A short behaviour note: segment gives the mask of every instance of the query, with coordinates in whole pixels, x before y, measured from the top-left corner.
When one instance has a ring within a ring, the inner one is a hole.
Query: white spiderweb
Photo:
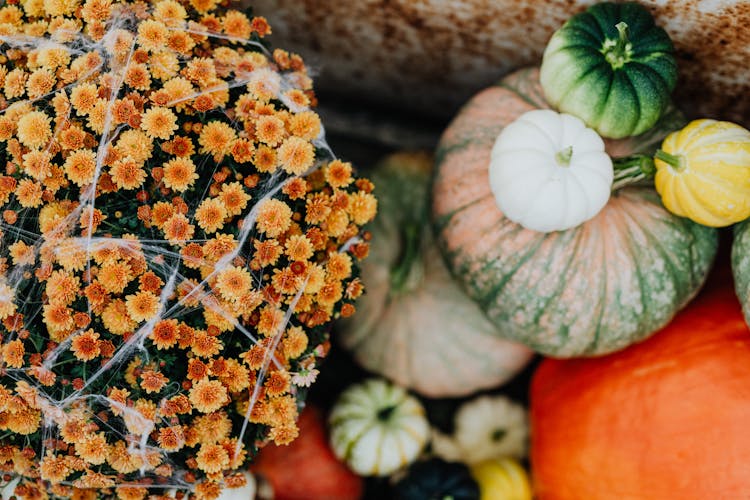
[[[283,315],[273,335],[263,340],[254,328],[223,307],[211,286],[217,275],[229,267],[246,261],[252,250],[250,242],[258,237],[256,222],[259,210],[267,200],[278,197],[281,191],[295,176],[280,170],[264,177],[252,191],[253,197],[243,214],[241,227],[235,231],[233,248],[211,264],[212,268],[186,293],[179,293],[179,285],[190,280],[180,249],[154,229],[146,236],[132,211],[133,201],[129,193],[116,193],[107,198],[106,207],[101,205],[99,188],[109,150],[130,126],[116,123],[111,112],[115,104],[125,93],[124,70],[132,61],[137,48],[134,36],[127,55],[113,53],[118,36],[136,31],[139,20],[135,11],[120,9],[108,20],[103,38],[97,42],[79,32],[59,33],[64,42],[49,36],[0,35],[4,48],[25,52],[49,48],[62,48],[73,57],[96,53],[101,61],[71,83],[28,101],[34,103],[47,101],[58,92],[69,94],[78,84],[106,71],[114,76],[107,100],[99,143],[95,146],[96,162],[93,183],[79,192],[78,205],[58,221],[55,230],[42,236],[36,231],[39,209],[23,208],[17,210],[17,222],[0,222],[3,234],[2,254],[7,255],[12,244],[23,241],[35,261],[44,253],[85,252],[86,272],[91,272],[93,253],[104,250],[145,258],[148,269],[164,282],[158,294],[158,313],[137,326],[116,348],[111,356],[93,369],[84,362],[80,382],[60,391],[61,378],[51,387],[39,384],[28,365],[18,368],[0,365],[0,382],[28,384],[34,395],[34,404],[43,417],[36,459],[55,454],[61,445],[60,430],[71,414],[85,413],[88,421],[95,423],[95,430],[126,440],[129,454],[141,458],[138,470],[117,486],[145,487],[159,491],[170,489],[193,490],[195,481],[186,479],[184,468],[154,441],[153,433],[160,417],[150,418],[137,409],[93,390],[106,386],[138,356],[142,365],[158,364],[160,351],[149,348],[148,340],[157,322],[173,319],[189,322],[202,310],[208,309],[231,324],[231,330],[222,334],[222,341],[227,345],[239,336],[238,345],[265,345],[265,356],[249,395],[244,417],[233,425],[236,442],[231,458],[240,457],[245,444],[258,438],[256,429],[251,437],[250,415],[261,395],[263,381],[269,369],[289,370],[274,354],[288,326],[294,322],[295,309],[307,285],[308,275],[301,276],[297,292],[284,303],[275,304]],[[15,325],[2,336],[2,345],[7,346],[22,335],[33,336],[44,359],[34,368],[61,374],[67,370],[61,363],[71,363],[70,356],[62,360],[71,348],[73,334],[45,351],[41,343],[47,340],[41,326],[45,300],[42,285],[29,276],[36,270],[31,263],[8,263],[0,291],[0,300],[13,301],[23,316],[23,325]],[[299,75],[262,70],[238,71],[220,83],[170,101],[168,107],[190,102],[203,95],[242,88],[259,80],[275,94],[275,99],[294,113],[307,110],[288,98],[286,92],[299,86]],[[192,214],[209,193],[210,178],[221,170],[209,154],[201,154],[196,165],[201,179],[196,183],[204,191],[184,198]],[[269,59],[273,56],[261,43],[209,30],[197,31],[184,24],[170,29],[203,36],[212,41],[231,43],[263,54]],[[326,142],[322,131],[312,142],[316,149],[316,160],[308,175],[335,158]],[[262,267],[252,271],[253,287],[259,290],[268,283],[270,271]],[[186,391],[173,379],[160,393],[163,400]],[[211,110],[212,116],[221,114],[223,122],[241,130],[236,118],[220,108]],[[94,230],[94,209],[100,208],[112,216],[102,222],[102,230]],[[339,251],[344,252],[359,241],[357,235],[340,242]],[[0,432],[0,442],[4,443],[11,434]],[[137,240],[122,237],[135,232],[139,232]],[[85,299],[88,313],[93,318],[92,305]],[[188,241],[203,244],[207,239],[193,238]],[[78,485],[74,480],[64,480],[62,485]],[[182,67],[190,61],[184,57],[178,62]],[[85,227],[80,234],[75,232],[80,223]]]

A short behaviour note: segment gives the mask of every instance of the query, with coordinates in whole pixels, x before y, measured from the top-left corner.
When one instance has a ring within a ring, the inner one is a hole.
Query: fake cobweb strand
[[[196,299],[232,323],[233,328],[258,345],[258,339],[214,301],[210,300],[213,295],[208,289],[200,292],[216,274],[227,268],[238,255],[252,233],[260,206],[275,195],[292,177],[283,178],[279,175],[273,175],[266,193],[254,203],[244,221],[234,250],[220,258],[213,271],[185,296],[166,310],[168,300],[175,290],[176,280],[184,278],[179,272],[180,254],[167,249],[171,246],[166,240],[141,240],[137,242],[145,256],[160,256],[174,259],[168,281],[159,298],[161,312],[141,326],[134,335],[118,348],[113,357],[87,378],[82,387],[61,400],[56,400],[44,392],[44,388],[30,377],[15,376],[26,371],[6,368],[8,374],[17,381],[23,380],[36,388],[44,416],[43,433],[48,437],[52,437],[54,428],[64,416],[64,409],[84,400],[92,400],[106,404],[120,412],[123,420],[130,417],[143,429],[137,448],[130,442],[129,452],[138,452],[144,461],[139,473],[145,477],[148,462],[147,453],[156,451],[167,457],[161,448],[147,444],[155,423],[136,410],[102,395],[84,393],[89,386],[110,370],[115,369],[136,352],[147,353],[143,343],[159,320],[172,318],[184,308],[187,300]],[[122,91],[126,68],[132,59],[137,39],[134,35],[126,62],[118,67],[111,65],[117,78],[109,97],[102,134],[96,154],[96,168],[91,186],[82,192],[79,206],[60,223],[60,232],[69,233],[85,209],[89,211],[89,224],[83,241],[89,267],[92,245],[107,244],[124,246],[134,244],[120,239],[95,237],[92,232],[96,190],[107,152],[125,126],[113,127],[112,106]],[[76,81],[29,102],[49,97],[59,92],[65,92],[103,70],[113,59],[108,57],[107,46],[113,43],[119,31],[130,25],[132,20],[121,18],[112,23],[101,42],[95,43],[76,32],[73,42],[63,43],[45,38],[25,36],[0,36],[0,41],[17,49],[35,49],[47,47],[63,48],[74,56],[97,52],[102,60],[97,66],[81,75]],[[237,441],[234,457],[239,457],[251,413],[258,400],[260,388],[272,362],[280,369],[284,368],[273,355],[288,325],[309,278],[308,274],[286,311],[269,347],[266,351]],[[256,77],[274,75],[273,86],[278,86],[275,96],[291,110],[297,112],[305,110],[286,97],[285,91],[295,88],[286,75],[256,69],[224,84],[208,88],[168,103],[172,106],[212,92],[239,87],[254,82]],[[257,48],[270,58],[268,50],[260,43],[209,31],[180,29],[185,32],[239,43]],[[326,154],[305,175],[317,170],[324,162],[336,158],[325,140],[325,133],[322,126],[319,135],[312,144]],[[169,488],[192,489],[193,485],[181,479],[185,471],[176,470],[171,483],[126,485],[153,488]],[[34,241],[33,248],[36,257],[44,241],[43,236],[2,223],[5,230]],[[42,365],[50,370],[61,353],[69,349],[73,334],[51,352]],[[8,278],[13,291],[17,290],[25,272],[25,265],[13,265]],[[340,250],[345,251],[360,240],[356,237],[346,242]],[[44,438],[40,457],[45,457],[46,449]],[[113,432],[117,431],[102,421]],[[8,342],[16,337],[10,334]],[[201,168],[209,161],[206,157]],[[82,238],[73,238],[76,243]],[[33,314],[39,314],[39,307]]]

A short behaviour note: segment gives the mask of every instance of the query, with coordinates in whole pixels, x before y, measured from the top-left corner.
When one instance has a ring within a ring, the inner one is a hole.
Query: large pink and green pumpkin
[[[364,368],[428,397],[455,397],[498,386],[508,381],[526,365],[532,354],[525,346],[505,340],[450,275],[436,246],[429,222],[429,188],[434,162],[429,155],[403,152],[391,155],[377,165],[371,177],[378,195],[378,216],[368,227],[372,237],[368,258],[360,271],[367,293],[357,301],[357,314],[339,324],[338,339]]]
[[[735,290],[743,311],[746,323],[750,324],[750,220],[747,220],[734,226],[734,236],[731,253],[731,265],[734,278]]]
[[[503,334],[551,357],[598,355],[616,351],[643,339],[664,326],[696,294],[706,278],[716,252],[717,232],[667,212],[652,186],[632,186],[617,191],[598,215],[576,228],[561,232],[541,233],[522,228],[506,218],[498,208],[487,180],[491,148],[502,129],[522,114],[533,109],[548,108],[538,82],[538,69],[530,68],[515,72],[470,100],[445,131],[438,146],[433,192],[433,220],[441,248],[451,271]],[[653,129],[640,136],[606,143],[611,156],[653,152],[668,133],[685,124],[679,112],[670,109]]]

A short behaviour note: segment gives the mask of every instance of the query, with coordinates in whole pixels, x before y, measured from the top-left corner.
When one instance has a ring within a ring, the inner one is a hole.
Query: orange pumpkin
[[[313,407],[307,407],[301,414],[298,422],[300,433],[299,437],[288,446],[278,446],[270,444],[261,450],[251,469],[253,473],[264,478],[272,485],[275,500],[297,500],[316,499],[339,500],[356,500],[361,497],[363,489],[362,479],[349,470],[345,465],[336,458],[329,446],[324,421],[320,411]]]
[[[595,359],[545,360],[536,373],[531,387],[532,465],[537,497],[543,500],[587,499],[692,500],[746,498],[750,489],[750,434],[747,429],[750,421],[750,334],[733,291],[729,273],[715,277],[714,284],[661,331],[646,341],[615,354]]]
[[[546,234],[526,229],[504,217],[490,189],[489,168],[492,148],[499,133],[522,114],[534,109],[549,107],[540,90],[538,69],[524,69],[506,77],[496,86],[484,90],[467,103],[443,134],[436,155],[436,170],[433,186],[433,218],[438,239],[449,268],[471,298],[477,302],[501,334],[552,357],[608,354],[641,340],[665,325],[695,294],[704,281],[716,252],[717,232],[667,212],[651,187],[626,187],[615,192],[598,215],[578,227]],[[683,124],[678,113],[671,109],[648,133],[618,141],[607,141],[607,151],[614,156],[652,152],[667,133]]]

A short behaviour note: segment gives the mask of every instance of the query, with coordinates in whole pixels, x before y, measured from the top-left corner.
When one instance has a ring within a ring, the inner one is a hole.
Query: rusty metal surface
[[[511,70],[525,65],[538,63],[549,36],[570,16],[595,2],[588,0],[242,0],[253,5],[256,13],[268,17],[274,31],[271,39],[276,46],[284,46],[301,53],[318,72],[315,84],[324,92],[444,117],[449,116],[476,91],[492,83]],[[689,114],[729,118],[749,124],[750,117],[750,2],[741,0],[643,0],[674,40],[680,67],[677,100]]]

